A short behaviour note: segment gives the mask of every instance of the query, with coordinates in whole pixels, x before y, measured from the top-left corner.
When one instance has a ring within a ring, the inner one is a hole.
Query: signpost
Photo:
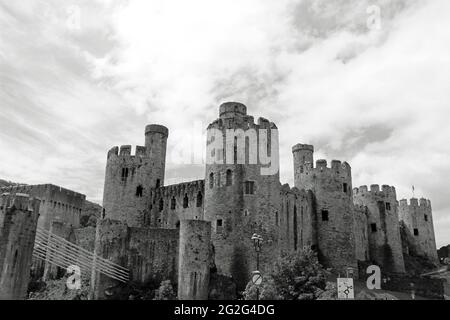
[[[256,300],[259,300],[259,287],[262,283],[262,276],[260,272],[259,271],[255,271],[252,273],[252,277],[251,279],[252,283],[256,286]]]
[[[338,293],[338,299],[349,300],[354,299],[354,288],[353,279],[351,278],[339,278],[337,279]]]

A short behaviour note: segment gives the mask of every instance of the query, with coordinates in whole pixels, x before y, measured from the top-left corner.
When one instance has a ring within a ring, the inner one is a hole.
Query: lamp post
[[[252,237],[251,240],[253,241],[254,247],[256,253],[257,267],[257,271],[259,271],[259,258],[261,250],[261,248],[263,240],[262,236],[255,233]],[[259,286],[257,284],[256,292],[256,296],[257,294],[256,300],[259,300]]]

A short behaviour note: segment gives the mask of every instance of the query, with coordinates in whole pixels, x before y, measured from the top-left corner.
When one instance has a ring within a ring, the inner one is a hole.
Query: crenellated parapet
[[[108,160],[111,159],[130,160],[134,160],[135,158],[144,157],[146,156],[147,150],[145,146],[136,146],[135,148],[135,152],[136,153],[132,154],[132,146],[130,145],[124,145],[119,148],[120,147],[116,146],[110,149],[107,156]]]

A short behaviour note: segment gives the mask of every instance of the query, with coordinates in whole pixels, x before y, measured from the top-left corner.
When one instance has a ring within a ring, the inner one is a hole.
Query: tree
[[[305,249],[292,253],[283,255],[280,260],[276,262],[271,276],[272,276],[277,292],[281,299],[286,300],[311,300],[316,299],[319,294],[326,288],[326,273],[322,266],[319,264],[316,253],[310,249]]]

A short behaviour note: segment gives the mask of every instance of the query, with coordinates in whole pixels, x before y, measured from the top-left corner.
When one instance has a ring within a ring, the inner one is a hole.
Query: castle
[[[352,188],[352,169],[347,162],[319,160],[314,161],[314,146],[305,144],[293,146],[294,187],[280,183],[279,168],[278,130],[275,124],[261,117],[257,122],[247,112],[246,105],[230,101],[220,106],[219,117],[208,126],[205,179],[168,186],[164,186],[167,142],[170,130],[160,125],[150,125],[145,128],[145,146],[136,146],[134,155],[130,145],[112,148],[107,155],[103,203],[103,211],[95,229],[84,231],[76,230],[82,237],[72,240],[78,244],[90,237],[95,240],[89,249],[98,255],[130,270],[130,280],[143,284],[153,279],[170,280],[178,284],[178,299],[207,299],[220,289],[216,274],[231,280],[239,291],[244,290],[253,271],[268,272],[274,262],[283,253],[309,248],[317,252],[320,262],[335,273],[343,275],[363,264],[378,264],[385,273],[406,273],[404,255],[411,254],[423,257],[434,263],[438,263],[430,200],[423,199],[397,200],[395,187],[374,185]],[[68,226],[75,230],[79,221],[79,209],[85,199],[83,195],[75,193],[68,195],[66,200],[55,200],[50,186],[4,188],[5,197],[25,192],[34,196],[47,195],[41,202],[39,224],[48,229],[62,230]],[[91,299],[104,299],[109,289],[119,286],[117,281],[93,270],[91,277]],[[259,234],[263,239],[258,267],[252,234]],[[4,255],[2,250],[0,270],[12,262],[11,254]],[[11,205],[1,204],[1,217],[11,213]],[[60,221],[56,212],[69,203]],[[0,227],[7,228],[6,220],[1,218]],[[66,238],[70,232],[59,233]],[[400,230],[404,230],[407,236],[401,236]],[[5,238],[7,233],[2,232],[2,242]]]
[[[404,248],[438,263],[430,201],[423,199],[398,202],[395,188],[388,185],[352,188],[352,170],[349,163],[333,160],[329,167],[326,160],[317,160],[314,165],[314,146],[299,144],[293,147],[294,187],[280,183],[279,172],[266,169],[278,162],[278,134],[276,124],[260,117],[257,122],[247,112],[246,106],[240,103],[231,102],[220,105],[219,118],[208,126],[205,179],[164,187],[164,178],[167,142],[169,130],[161,125],[148,125],[145,131],[145,146],[137,146],[135,155],[131,154],[131,146],[115,147],[108,152],[106,170],[102,219],[97,226],[96,253],[115,262],[129,267],[133,279],[143,282],[150,278],[171,279],[178,283],[179,298],[208,299],[210,270],[232,278],[240,291],[244,289],[252,272],[257,269],[252,237],[257,232],[264,240],[260,255],[260,271],[267,271],[282,252],[288,252],[307,247],[317,251],[320,262],[337,273],[345,274],[349,268],[358,269],[358,262],[376,263],[386,272],[405,273]],[[105,276],[93,273],[93,293],[94,298],[102,298],[104,289],[115,283]],[[403,245],[400,233],[400,223],[404,225],[411,235],[407,245]]]

